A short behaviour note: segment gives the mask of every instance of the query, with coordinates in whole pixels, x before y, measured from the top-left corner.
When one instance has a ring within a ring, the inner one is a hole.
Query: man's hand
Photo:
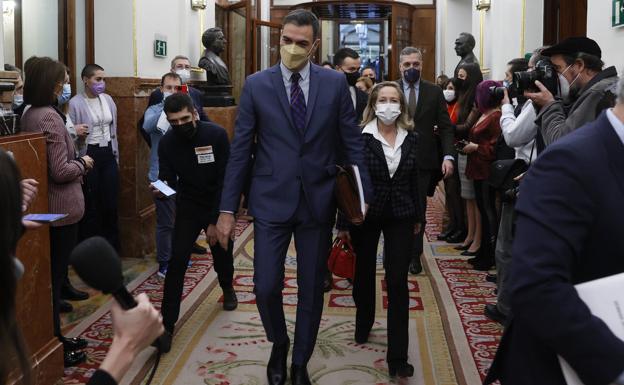
[[[234,239],[235,219],[234,215],[230,213],[220,213],[216,227],[216,235],[219,243],[224,250],[228,250],[229,241]]]
[[[149,187],[154,198],[159,199],[163,199],[167,197],[159,190],[151,184],[149,184]]]
[[[88,126],[87,124],[76,124],[74,126],[77,136],[81,138],[85,138],[89,133]]]
[[[414,224],[414,235],[418,235],[420,232],[422,228],[422,223],[418,222]]]
[[[478,144],[471,142],[469,142],[463,149],[462,151],[467,154],[470,154],[478,150]]]
[[[336,237],[346,242],[351,242],[351,237],[349,231],[345,230],[339,230]]]
[[[36,196],[38,191],[37,187],[39,183],[33,179],[24,179],[20,181],[22,192],[22,210],[23,212],[27,211],[28,207],[34,200]]]
[[[454,166],[452,161],[449,159],[443,161],[441,169],[443,175],[445,179],[453,175],[454,170]]]
[[[218,242],[216,225],[212,224],[210,224],[205,231],[207,241],[210,246],[215,246]]]
[[[539,88],[540,92],[533,93],[525,91],[524,96],[531,100],[535,104],[540,108],[554,101],[554,97],[550,91],[539,81],[535,81],[535,85]]]

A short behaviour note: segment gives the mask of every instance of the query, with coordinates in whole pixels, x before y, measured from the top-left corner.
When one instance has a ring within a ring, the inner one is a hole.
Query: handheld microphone
[[[137,304],[133,296],[129,293],[124,285],[120,259],[117,253],[107,240],[98,236],[94,236],[83,241],[75,247],[70,256],[70,262],[81,279],[87,284],[93,288],[101,291],[106,294],[111,294],[125,311],[137,306]]]

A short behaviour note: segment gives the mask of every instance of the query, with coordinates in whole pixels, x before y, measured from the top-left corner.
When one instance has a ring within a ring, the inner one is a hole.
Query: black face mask
[[[356,72],[349,73],[345,72],[346,79],[349,86],[356,86],[354,85],[358,82],[357,81],[361,76],[359,71],[354,71]]]
[[[195,136],[197,132],[197,128],[194,121],[192,121],[187,123],[179,125],[171,125],[172,130],[175,134],[187,139],[191,139]]]

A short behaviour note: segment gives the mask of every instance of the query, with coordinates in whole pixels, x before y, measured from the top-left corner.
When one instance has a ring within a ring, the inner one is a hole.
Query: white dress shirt
[[[513,105],[509,104],[504,104],[501,109],[500,125],[506,144],[515,149],[515,157],[524,160],[529,163],[536,158],[535,139],[538,131],[538,127],[535,123],[536,117],[536,113],[531,101],[529,99],[523,106],[520,114],[516,118]]]
[[[393,177],[400,163],[401,157],[401,147],[408,134],[407,130],[399,127],[395,141],[394,146],[391,146],[381,134],[378,129],[377,123],[377,119],[374,119],[365,126],[362,133],[371,134],[376,139],[381,142],[389,173],[391,178]]]
[[[111,140],[110,131],[110,127],[113,121],[113,118],[111,110],[103,96],[99,96],[94,98],[85,97],[89,111],[90,112],[93,126],[92,127],[88,127],[89,133],[87,137],[87,144],[92,145],[97,145],[110,142]]]
[[[354,109],[356,109],[357,101],[356,91],[356,87],[352,86],[349,86],[349,89],[351,97],[353,104]]]
[[[308,62],[299,72],[301,78],[298,83],[304,95],[306,105],[308,104],[308,100],[310,81],[310,70],[311,64]],[[290,104],[291,78],[293,72],[288,69],[281,61],[280,63],[280,67],[284,84],[286,91],[287,97]]]

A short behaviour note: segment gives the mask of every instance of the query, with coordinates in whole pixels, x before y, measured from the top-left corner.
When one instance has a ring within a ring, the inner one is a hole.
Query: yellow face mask
[[[286,45],[280,47],[280,51],[281,59],[283,63],[288,69],[292,71],[301,68],[308,59],[312,50],[309,51],[301,47],[294,43]]]

